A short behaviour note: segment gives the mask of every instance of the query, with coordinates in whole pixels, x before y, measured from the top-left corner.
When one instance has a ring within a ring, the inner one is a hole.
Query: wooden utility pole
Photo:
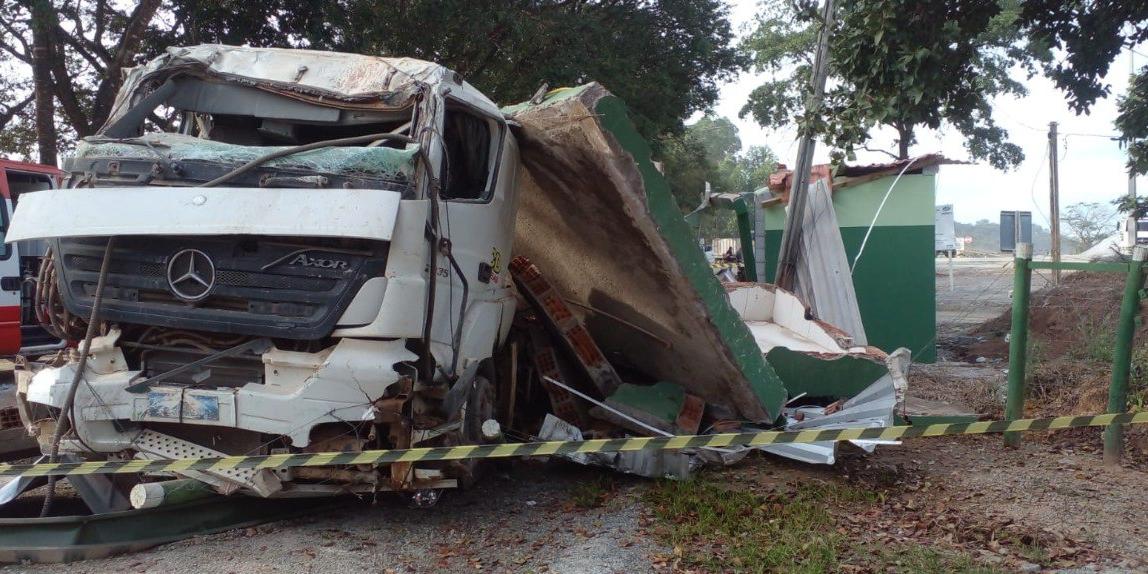
[[[1128,193],[1130,200],[1129,205],[1136,206],[1137,192],[1136,176],[1135,169],[1129,165],[1128,174]],[[1129,77],[1135,76],[1134,52],[1130,49],[1128,50],[1129,60]],[[1133,206],[1133,214],[1135,214],[1135,210]],[[1133,238],[1135,238],[1135,231],[1133,234]]]
[[[776,284],[783,289],[792,290],[796,274],[796,266],[799,258],[802,238],[802,225],[815,146],[812,133],[806,132],[801,137],[799,145],[797,162],[794,168],[792,186],[790,190],[787,216],[783,230],[776,271]],[[811,78],[811,88],[805,111],[807,117],[811,118],[820,113],[829,67],[829,43],[834,20],[834,0],[825,0],[822,15],[823,24],[819,36]]]
[[[1061,259],[1061,248],[1059,218],[1058,156],[1057,122],[1053,121],[1049,125],[1049,135],[1050,189],[1050,208],[1051,256],[1053,263],[1059,263]],[[1053,268],[1052,273],[1054,286],[1060,284],[1060,268]]]

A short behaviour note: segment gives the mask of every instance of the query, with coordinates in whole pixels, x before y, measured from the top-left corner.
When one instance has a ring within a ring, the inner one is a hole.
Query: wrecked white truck
[[[36,311],[51,331],[74,344],[19,373],[20,415],[46,454],[87,460],[164,459],[473,444],[538,437],[691,434],[744,428],[889,425],[904,391],[907,359],[853,343],[849,335],[815,319],[795,296],[762,284],[719,285],[619,101],[597,84],[553,92],[502,110],[450,70],[423,61],[317,52],[214,46],[177,48],[128,74],[107,125],[75,147],[64,188],[25,194],[17,208],[7,240],[47,239],[51,249],[38,276]],[[439,489],[466,485],[476,477],[476,461],[178,473],[224,492],[279,497],[395,490],[432,500]],[[705,455],[607,455],[591,462],[652,476],[680,474]],[[843,364],[867,365],[844,373],[850,384],[837,391],[802,392],[802,379],[820,380],[822,364],[841,378]],[[782,455],[832,463],[834,444],[769,447]],[[792,350],[793,364],[776,371],[765,357],[777,347]],[[707,454],[727,462],[740,453],[724,450]]]

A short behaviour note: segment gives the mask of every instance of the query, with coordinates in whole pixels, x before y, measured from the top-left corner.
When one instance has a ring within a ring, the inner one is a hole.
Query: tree
[[[1071,237],[1081,246],[1085,249],[1094,245],[1112,234],[1114,230],[1113,226],[1117,213],[1110,205],[1094,202],[1080,202],[1067,207],[1060,217],[1062,222],[1069,228]]]
[[[39,135],[42,158],[52,161],[49,142],[67,142],[96,132],[106,120],[124,68],[160,54],[167,46],[206,43],[308,48],[423,58],[449,66],[494,99],[506,103],[527,100],[544,81],[555,87],[599,80],[628,102],[639,127],[647,137],[682,129],[681,119],[710,106],[718,98],[718,85],[743,68],[747,61],[734,47],[726,6],[719,0],[525,0],[503,1],[481,0],[270,0],[255,2],[200,0],[138,0],[134,2],[55,0],[16,0],[0,6],[0,152],[26,153],[31,147],[30,133]],[[40,130],[35,130],[33,83],[41,86]],[[43,59],[34,58],[33,44],[43,44]]]
[[[711,193],[748,193],[765,186],[777,163],[776,156],[765,146],[752,146],[743,154],[737,128],[728,118],[705,116],[693,124],[687,125],[682,133],[663,136],[659,141],[663,169],[679,208],[683,214],[693,211],[702,203],[708,182]],[[734,214],[728,210],[710,209],[700,215],[700,234],[706,238],[738,236]]]
[[[991,0],[846,0],[840,3],[830,45],[829,84],[821,113],[814,117],[801,117],[819,22],[814,0],[765,0],[755,29],[742,46],[752,54],[755,70],[774,73],[774,78],[754,90],[741,113],[770,128],[795,123],[850,158],[858,148],[866,149],[874,127],[888,126],[897,132],[897,151],[877,150],[899,159],[908,159],[918,129],[950,126],[964,136],[966,149],[972,158],[986,161],[1000,170],[1017,166],[1024,158],[1023,152],[993,120],[991,97],[1002,94],[1025,95],[1025,86],[1010,77],[1010,68],[1016,61],[1028,66],[1042,52],[1026,47],[1016,31],[1016,3]]]
[[[689,131],[701,145],[708,160],[718,163],[737,154],[741,149],[742,143],[738,134],[738,129],[728,118],[706,115],[688,127]]]
[[[727,159],[728,167],[719,167],[722,171],[728,174],[727,181],[731,192],[742,193],[750,193],[767,186],[769,175],[775,171],[778,161],[777,157],[767,146],[754,145],[733,157],[732,160]]]
[[[511,0],[439,0],[435,1],[347,0],[346,9],[330,14],[332,27],[338,31],[326,47],[355,52],[410,56],[434,61],[450,67],[497,102],[510,103],[526,100],[544,81],[552,87],[576,85],[595,79],[626,101],[639,130],[648,138],[682,128],[682,119],[716,102],[720,84],[744,68],[747,59],[736,50],[725,4],[720,0]]]
[[[1142,71],[1133,77],[1127,94],[1120,98],[1118,105],[1119,114],[1115,122],[1117,129],[1122,133],[1121,140],[1128,147],[1129,167],[1135,174],[1142,175],[1148,173],[1148,71]]]
[[[140,0],[129,4],[102,0],[85,2],[62,0],[17,0],[0,7],[0,69],[10,71],[0,82],[4,95],[0,97],[0,129],[6,130],[0,140],[0,150],[28,155],[28,132],[35,133],[41,163],[55,163],[55,150],[64,142],[95,133],[107,119],[126,68],[160,54],[167,46],[210,42],[289,47],[307,45],[312,39],[325,40],[322,28],[317,25],[327,4],[317,0],[272,0],[264,2],[220,2],[208,0]],[[30,115],[28,102],[35,100],[35,113]]]
[[[1070,106],[1079,113],[1087,112],[1095,102],[1111,93],[1111,86],[1105,79],[1113,62],[1124,48],[1130,48],[1148,40],[1148,2],[1141,0],[1103,2],[1078,0],[1024,0],[1018,21],[1025,33],[1040,42],[1057,50],[1064,56],[1044,63],[1044,71],[1067,95]],[[1119,114],[1116,125],[1129,152],[1129,167],[1137,174],[1148,173],[1148,67],[1143,67],[1132,79],[1128,92],[1119,101]]]

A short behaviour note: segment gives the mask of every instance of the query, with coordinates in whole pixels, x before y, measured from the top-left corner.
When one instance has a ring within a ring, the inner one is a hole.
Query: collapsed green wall
[[[934,229],[935,205],[935,175],[931,174],[903,175],[893,190],[874,227],[853,277],[861,314],[869,344],[890,352],[899,347],[911,349],[913,361],[931,363],[936,361],[935,335],[936,324]],[[834,191],[833,202],[848,260],[853,265],[866,232],[894,177],[888,177]],[[774,282],[776,269],[776,255],[780,247],[784,210],[780,205],[765,209],[766,282]]]
[[[642,176],[649,214],[656,221],[660,233],[689,281],[698,292],[700,303],[704,305],[712,322],[721,335],[733,359],[745,376],[764,409],[772,416],[777,417],[788,395],[782,380],[765,359],[747,327],[730,304],[724,288],[714,276],[708,262],[697,245],[695,237],[678,208],[666,180],[653,164],[649,144],[638,133],[631,122],[624,103],[616,97],[608,96],[598,100],[595,110],[600,114],[598,119],[602,127],[613,135],[621,147],[631,155]]]

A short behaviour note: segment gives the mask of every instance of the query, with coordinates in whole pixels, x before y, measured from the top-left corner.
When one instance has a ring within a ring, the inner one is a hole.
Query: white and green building
[[[889,351],[901,347],[911,349],[913,361],[930,363],[936,360],[935,338],[936,326],[934,227],[937,169],[946,160],[938,154],[888,164],[865,166],[839,166],[831,177],[832,200],[849,263],[854,268],[853,279],[868,344]],[[787,178],[770,178],[775,196],[763,202],[765,281],[773,283],[785,216],[784,206],[788,193]],[[872,230],[858,263],[858,252],[871,225]],[[827,166],[816,166],[813,173],[827,174]]]

